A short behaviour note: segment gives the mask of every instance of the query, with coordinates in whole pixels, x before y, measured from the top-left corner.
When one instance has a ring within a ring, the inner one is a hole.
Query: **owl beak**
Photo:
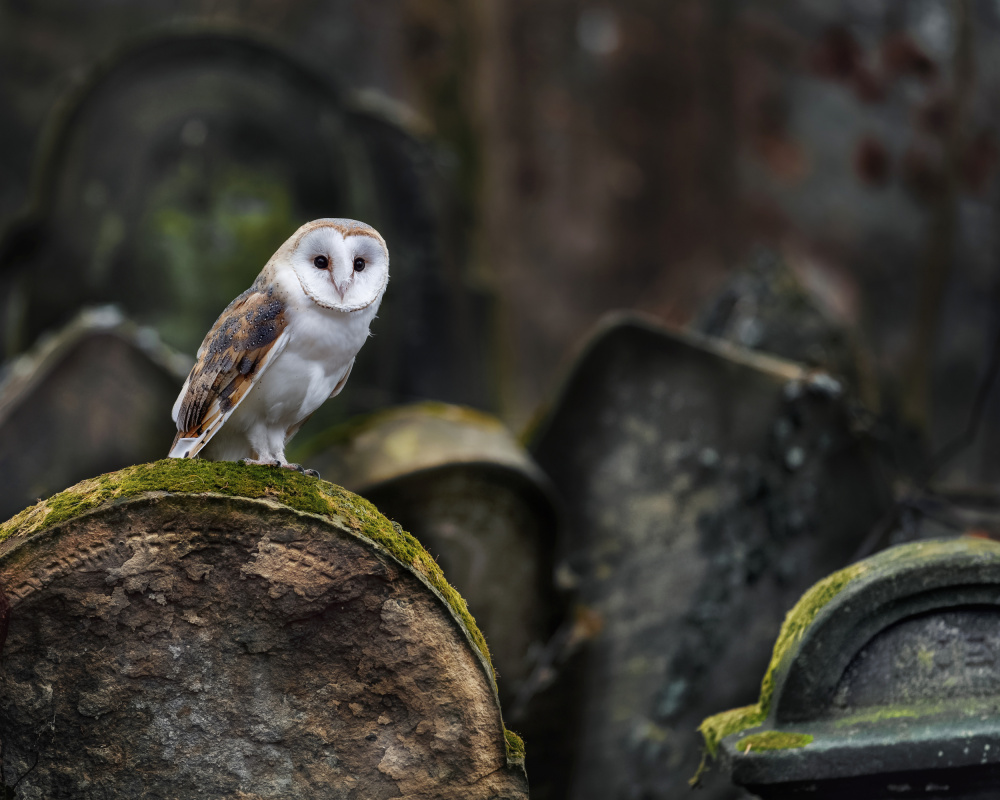
[[[339,296],[342,302],[347,288],[347,281],[342,285],[335,280],[331,274],[331,282],[333,283],[335,290]]]

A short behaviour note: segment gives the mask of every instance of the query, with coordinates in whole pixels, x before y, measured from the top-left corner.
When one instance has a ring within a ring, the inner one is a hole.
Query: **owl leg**
[[[281,434],[275,435],[274,426],[268,425],[266,421],[254,425],[246,434],[246,441],[251,457],[244,459],[245,463],[283,467],[288,466],[284,451],[284,442]]]

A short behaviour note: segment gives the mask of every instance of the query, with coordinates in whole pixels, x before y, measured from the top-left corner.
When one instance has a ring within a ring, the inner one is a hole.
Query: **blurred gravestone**
[[[42,340],[35,348],[9,363],[0,375],[0,515],[5,517],[79,479],[164,456],[175,431],[169,412],[191,362],[161,343],[154,331],[130,324],[112,307],[83,312],[63,330]]]
[[[748,262],[702,310],[692,326],[693,330],[706,335],[727,340],[745,348],[762,351],[830,372],[864,398],[877,392],[866,372],[862,348],[843,322],[836,319],[832,311],[819,304],[821,294],[809,292],[794,267],[784,255],[773,250],[761,249],[752,256]],[[827,293],[836,296],[836,290]]]
[[[360,493],[422,542],[464,597],[487,638],[498,670],[501,700],[510,712],[532,669],[534,656],[552,633],[558,609],[551,581],[557,520],[547,479],[499,420],[475,410],[437,403],[426,403],[378,412],[332,430],[315,444],[319,449],[304,462],[320,471],[324,478]],[[527,734],[522,716],[511,718]]]
[[[77,485],[0,525],[0,581],[11,599],[10,627],[0,674],[0,728],[5,796],[16,798],[334,798],[420,797],[447,800],[526,800],[522,743],[504,729],[487,650],[461,599],[418,543],[392,525],[369,504],[336,486],[276,468],[170,460],[134,467]]]
[[[701,745],[693,730],[713,710],[754,701],[757,691],[752,664],[763,670],[785,609],[818,577],[845,563],[882,511],[887,495],[851,425],[836,381],[798,365],[707,339],[670,333],[638,318],[624,317],[608,322],[588,344],[529,447],[562,496],[567,508],[566,534],[559,547],[560,573],[575,575],[579,598],[598,622],[586,650],[579,696],[565,700],[567,709],[580,708],[580,728],[562,731],[576,766],[552,777],[551,795],[579,800],[614,797],[674,798],[680,796],[700,763]],[[705,798],[733,798],[738,792],[717,776],[706,781]]]
[[[223,307],[250,284],[275,249],[303,222],[318,217],[354,217],[375,225],[389,243],[393,277],[372,340],[355,367],[349,389],[337,404],[320,409],[310,429],[319,431],[331,420],[413,396],[433,396],[485,405],[485,335],[488,317],[482,297],[466,286],[454,266],[462,261],[458,245],[448,240],[439,210],[443,191],[429,148],[385,115],[362,109],[320,75],[270,44],[233,33],[194,30],[143,40],[95,70],[54,119],[40,157],[32,210],[0,242],[0,352],[15,354],[52,326],[64,323],[81,303],[118,302],[130,317],[156,328],[167,343],[191,354]]]
[[[996,797],[1000,778],[1000,727],[996,712],[1000,696],[1000,545],[988,540],[968,538],[910,544],[892,548],[824,579],[807,592],[786,618],[765,678],[758,707],[726,711],[704,722],[706,739],[733,780],[766,800],[809,796],[818,800],[904,798],[986,800]]]

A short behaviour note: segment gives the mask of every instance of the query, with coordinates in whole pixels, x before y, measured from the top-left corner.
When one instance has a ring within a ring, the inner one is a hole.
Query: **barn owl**
[[[301,226],[273,255],[250,288],[235,299],[220,315],[198,350],[197,360],[172,409],[178,431],[168,456],[179,458],[203,457],[212,460],[241,460],[246,463],[278,465],[300,470],[301,466],[287,463],[284,452],[287,442],[326,399],[338,395],[349,377],[356,355],[366,340],[388,282],[389,260],[386,244],[380,234],[365,223],[344,219],[319,219]]]

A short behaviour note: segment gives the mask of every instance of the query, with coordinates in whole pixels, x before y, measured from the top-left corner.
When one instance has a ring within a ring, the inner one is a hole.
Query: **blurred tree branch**
[[[944,156],[943,185],[930,204],[930,221],[909,354],[904,365],[901,383],[903,421],[920,430],[926,430],[929,413],[929,379],[940,322],[941,312],[953,266],[957,229],[957,205],[966,133],[966,121],[974,78],[974,64],[972,14],[969,0],[956,0],[953,4],[957,33],[953,63],[953,89],[951,93],[950,123],[944,134]]]

